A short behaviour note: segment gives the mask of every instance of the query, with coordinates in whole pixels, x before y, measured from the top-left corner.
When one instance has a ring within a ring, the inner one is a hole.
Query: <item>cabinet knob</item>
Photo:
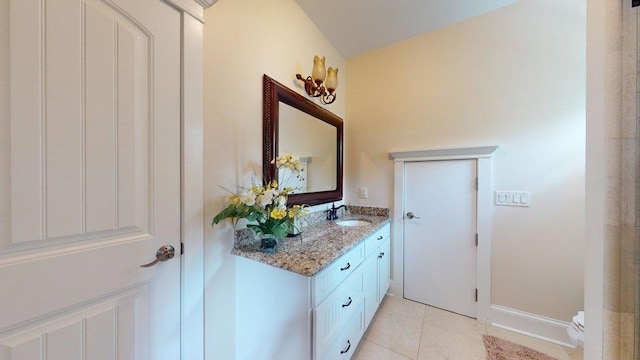
[[[342,305],[343,308],[346,307],[350,306],[352,302],[352,298],[350,297],[348,297],[348,299],[347,303],[343,304]]]
[[[382,259],[385,254],[386,253],[382,252],[380,254],[379,252],[378,258],[381,259]]]
[[[379,236],[377,239],[378,241],[383,239],[384,237],[383,236]]]

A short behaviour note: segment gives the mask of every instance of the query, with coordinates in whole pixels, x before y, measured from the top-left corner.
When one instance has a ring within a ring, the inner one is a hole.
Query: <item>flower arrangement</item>
[[[263,185],[254,185],[238,194],[232,192],[228,197],[229,205],[213,218],[212,226],[228,218],[234,221],[234,227],[238,220],[244,218],[251,222],[246,226],[258,234],[271,235],[278,239],[282,239],[293,229],[295,218],[306,214],[308,210],[306,205],[297,205],[287,208],[288,195],[295,189],[281,185],[275,179]],[[299,178],[302,171],[300,160],[289,153],[276,158],[274,162],[278,169],[287,168]]]

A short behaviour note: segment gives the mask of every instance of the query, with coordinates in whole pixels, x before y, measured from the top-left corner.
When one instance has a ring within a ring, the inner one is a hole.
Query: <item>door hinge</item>
[[[477,176],[475,179],[475,185],[476,191],[478,190],[479,186],[479,180]]]
[[[475,302],[478,302],[478,290],[476,287],[475,292]]]
[[[180,246],[180,253],[181,255],[184,254],[184,243],[181,243]]]
[[[475,243],[477,247],[479,243],[479,238],[477,232],[475,235]]]

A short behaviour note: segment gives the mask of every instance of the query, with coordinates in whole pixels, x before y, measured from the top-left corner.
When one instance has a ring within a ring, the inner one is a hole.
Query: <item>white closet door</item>
[[[0,360],[44,359],[133,359],[174,360],[180,356],[180,13],[160,0],[9,0],[9,11],[0,20],[10,22],[10,47],[0,49],[9,58],[10,84],[0,84],[0,94],[10,94],[9,121],[0,121],[1,131],[10,132],[10,144],[0,144],[10,155],[10,162],[0,162],[0,212],[7,215],[0,218]],[[156,258],[156,251],[165,244],[175,247],[175,258],[148,268],[139,267]]]
[[[405,238],[404,271],[404,297],[416,301],[471,317],[476,317],[476,245],[475,241],[476,227],[476,160],[456,160],[454,161],[439,161],[409,162],[405,164],[405,206],[404,229]]]

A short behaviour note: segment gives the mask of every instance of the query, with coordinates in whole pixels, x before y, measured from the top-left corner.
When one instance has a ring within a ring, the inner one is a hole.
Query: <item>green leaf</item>
[[[219,223],[221,221],[228,218],[234,218],[237,212],[237,206],[234,204],[230,204],[223,210],[214,217],[212,222],[212,226]]]

